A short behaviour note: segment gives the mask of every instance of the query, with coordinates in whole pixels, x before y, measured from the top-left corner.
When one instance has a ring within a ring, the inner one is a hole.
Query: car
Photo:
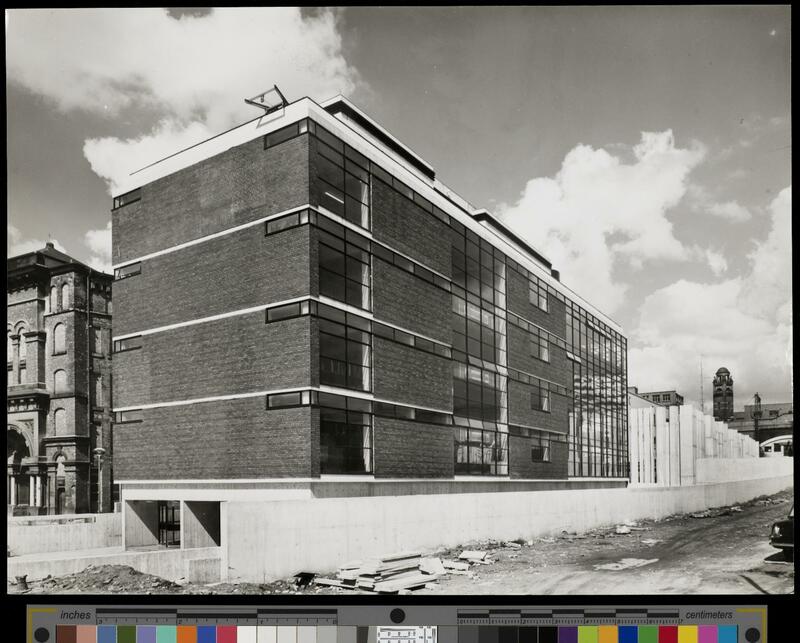
[[[787,561],[793,561],[793,553],[794,549],[793,536],[794,515],[793,505],[786,519],[779,521],[773,524],[770,532],[770,545],[774,547],[782,550],[784,556]]]

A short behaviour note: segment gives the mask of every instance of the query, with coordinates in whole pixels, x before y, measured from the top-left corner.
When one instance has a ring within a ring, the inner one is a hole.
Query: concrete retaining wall
[[[698,484],[732,481],[746,479],[760,479],[781,476],[791,476],[793,472],[793,457],[781,457],[779,458],[749,458],[699,459],[696,464],[696,477]]]
[[[219,580],[221,555],[218,547],[199,549],[167,549],[143,552],[112,549],[107,552],[96,551],[76,557],[24,557],[20,559],[8,558],[7,577],[12,578],[19,575],[27,575],[28,580],[40,579],[49,575],[60,576],[80,572],[90,565],[128,565],[143,573],[151,574],[173,581],[183,578],[188,581],[205,582],[214,582]]]
[[[107,514],[80,514],[53,516],[8,518],[7,527],[8,545],[14,557],[29,554],[92,549],[120,546],[122,542],[122,528],[121,513],[109,513]]]
[[[562,490],[489,494],[456,494],[445,497],[430,495],[386,497],[339,498],[267,502],[226,502],[222,504],[222,530],[223,580],[227,569],[228,579],[259,582],[291,576],[299,571],[331,572],[344,561],[404,550],[455,546],[474,539],[501,539],[528,538],[559,534],[563,530],[579,532],[628,520],[664,517],[673,514],[744,502],[761,495],[771,494],[792,486],[792,473],[778,477],[679,487],[643,487],[589,490]]]

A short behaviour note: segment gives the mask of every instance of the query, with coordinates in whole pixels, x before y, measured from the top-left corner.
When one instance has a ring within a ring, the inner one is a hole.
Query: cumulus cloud
[[[7,225],[7,257],[14,257],[43,249],[48,241],[41,240],[33,238],[25,238],[22,232],[15,226],[10,221]],[[57,239],[51,239],[50,241],[59,251],[66,252],[64,247]]]
[[[84,243],[89,247],[91,254],[88,262],[90,266],[96,269],[110,274],[112,272],[111,253],[111,236],[112,232],[110,220],[106,227],[101,229],[90,230],[85,234]]]
[[[769,207],[771,227],[767,238],[757,243],[748,257],[750,266],[744,275],[716,283],[703,283],[680,280],[656,291],[646,297],[640,309],[639,323],[631,334],[629,348],[629,381],[643,390],[677,389],[695,403],[699,397],[699,371],[701,356],[705,367],[706,395],[710,399],[710,380],[717,367],[726,366],[734,374],[736,407],[743,406],[757,390],[766,402],[786,401],[792,395],[787,386],[792,380],[791,222],[791,186],[782,191]]]
[[[722,253],[706,248],[705,255],[706,260],[714,275],[719,276],[726,272],[728,268],[728,264],[727,261]]]
[[[658,133],[643,132],[640,141],[633,149],[634,161],[629,163],[603,149],[580,144],[567,154],[555,178],[535,178],[528,182],[517,203],[504,209],[497,215],[535,246],[546,248],[546,254],[562,272],[562,279],[578,292],[588,295],[606,311],[612,312],[622,304],[627,287],[613,279],[614,263],[619,260],[638,270],[644,263],[660,260],[689,260],[694,254],[674,236],[672,224],[665,214],[683,198],[687,190],[687,175],[705,157],[706,149],[697,141],[687,148],[676,147],[672,130]]]
[[[141,135],[130,139],[106,138],[88,141],[84,151],[93,169],[113,186],[115,178],[177,151],[176,146],[190,144],[258,115],[243,99],[277,84],[290,101],[306,95],[321,99],[363,87],[356,70],[344,59],[336,11],[326,10],[303,16],[297,7],[230,7],[201,14],[183,13],[180,17],[160,8],[24,10],[7,13],[7,67],[9,80],[51,100],[61,111],[78,110],[115,117],[129,113],[130,107],[154,116]]]
[[[724,203],[712,203],[707,208],[708,213],[727,220],[735,222],[742,222],[751,219],[751,214],[746,208],[735,201],[729,201]]]

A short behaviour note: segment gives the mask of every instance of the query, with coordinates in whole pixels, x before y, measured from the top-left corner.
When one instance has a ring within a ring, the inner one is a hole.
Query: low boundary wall
[[[196,549],[168,549],[153,551],[124,551],[120,548],[111,548],[106,552],[95,552],[78,556],[50,557],[38,558],[34,557],[8,558],[7,577],[12,578],[19,575],[26,575],[28,580],[42,579],[49,575],[60,576],[81,572],[90,565],[127,565],[143,573],[155,575],[168,580],[175,581],[179,579],[196,582],[217,582],[220,578],[220,550],[216,547]]]
[[[114,547],[122,545],[122,515],[118,513],[106,513],[104,514],[79,514],[33,517],[9,517],[7,523],[7,542],[13,556]]]
[[[243,502],[225,502],[221,504],[222,535],[222,580],[262,582],[288,577],[300,571],[330,572],[345,561],[396,551],[454,546],[476,539],[525,539],[559,534],[562,530],[577,532],[630,520],[656,518],[742,502],[791,487],[794,480],[790,474],[775,477],[676,487],[635,487],[612,489],[559,490],[489,494],[470,494],[337,498],[285,501]]]

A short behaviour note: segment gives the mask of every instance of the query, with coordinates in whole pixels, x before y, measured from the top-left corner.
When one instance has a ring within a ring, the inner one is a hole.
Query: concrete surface
[[[75,514],[55,516],[27,517],[9,518],[7,524],[8,545],[15,556],[31,554],[93,549],[120,546],[122,542],[122,522],[120,513],[109,513],[105,514]]]

